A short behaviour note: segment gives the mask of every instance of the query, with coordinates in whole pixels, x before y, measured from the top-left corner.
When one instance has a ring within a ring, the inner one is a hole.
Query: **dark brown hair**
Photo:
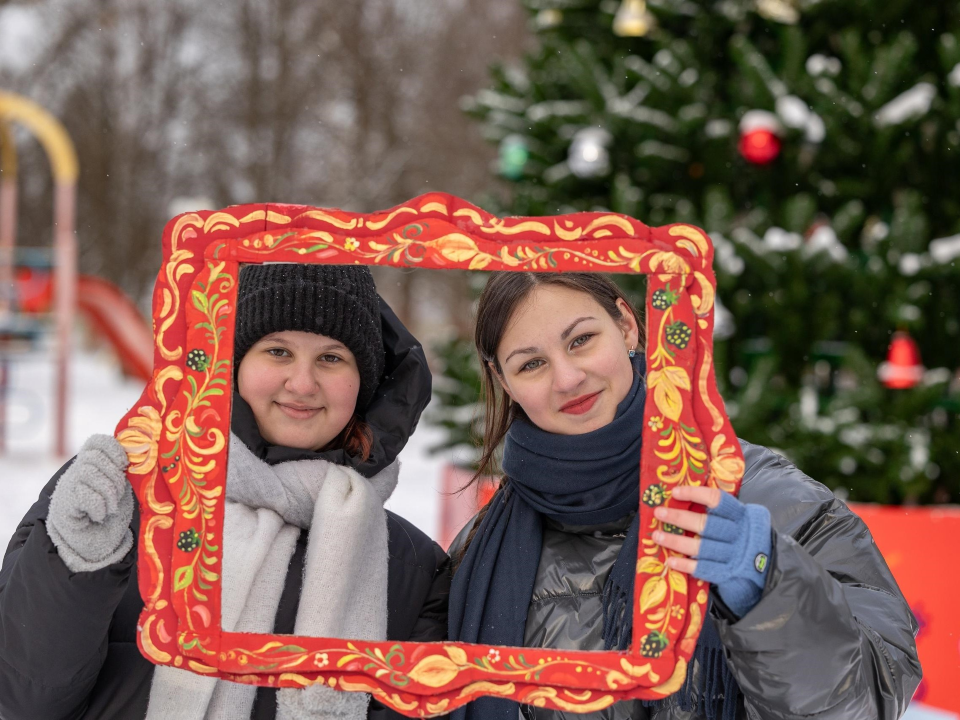
[[[484,412],[484,429],[479,464],[476,472],[464,489],[474,486],[482,477],[497,474],[499,470],[496,455],[513,421],[519,417],[525,417],[523,409],[503,391],[490,364],[502,375],[502,369],[497,358],[497,350],[509,323],[518,305],[538,286],[562,287],[588,294],[618,323],[623,320],[623,314],[617,304],[617,300],[623,300],[636,321],[639,331],[639,347],[644,347],[644,328],[639,314],[623,290],[606,275],[594,273],[561,273],[498,272],[492,274],[479,298],[475,335],[475,343],[481,366],[481,382]],[[457,560],[461,560],[488,508],[489,503],[480,512]],[[497,493],[505,486],[502,481]]]
[[[325,450],[338,449],[342,448],[349,456],[358,458],[362,463],[369,458],[373,442],[373,434],[370,425],[354,414],[340,433],[323,448]]]

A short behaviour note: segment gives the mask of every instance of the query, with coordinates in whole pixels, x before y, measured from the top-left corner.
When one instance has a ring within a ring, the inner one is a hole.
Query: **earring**
[[[636,355],[636,350],[634,349],[630,349],[628,352],[628,354],[630,358],[634,358]]]

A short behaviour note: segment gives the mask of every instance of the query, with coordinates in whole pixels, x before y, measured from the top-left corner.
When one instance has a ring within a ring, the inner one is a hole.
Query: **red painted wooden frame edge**
[[[140,503],[138,580],[145,605],[138,627],[138,645],[149,660],[243,683],[288,687],[324,682],[340,690],[368,692],[406,716],[440,715],[484,694],[577,713],[597,710],[626,698],[657,699],[673,693],[682,685],[706,611],[708,584],[664,567],[665,551],[649,539],[660,523],[652,517],[653,507],[669,501],[672,486],[703,483],[736,493],[743,471],[743,457],[714,382],[712,337],[715,290],[712,244],[704,231],[686,224],[651,228],[630,217],[609,213],[585,213],[543,218],[497,218],[458,198],[433,192],[383,212],[363,214],[303,206],[260,204],[180,215],[167,223],[163,239],[163,262],[154,293],[154,375],[139,401],[118,425],[117,435],[132,461],[127,473]],[[634,638],[630,652],[568,652],[548,649],[492,647],[458,643],[401,643],[229,633],[220,631],[219,566],[232,373],[233,313],[239,264],[265,261],[538,272],[587,271],[647,274],[647,388],[641,468],[641,536],[634,603]]]

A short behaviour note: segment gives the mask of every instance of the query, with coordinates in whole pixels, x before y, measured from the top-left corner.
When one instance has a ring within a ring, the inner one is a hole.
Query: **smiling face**
[[[616,301],[623,317],[616,320],[588,293],[557,285],[538,285],[517,305],[495,353],[502,372],[497,375],[503,389],[524,411],[531,422],[545,431],[566,435],[583,434],[600,428],[614,420],[617,406],[626,396],[633,382],[634,373],[628,351],[637,347],[639,334],[635,318],[622,299]]]
[[[243,357],[238,370],[237,381],[239,394],[251,407],[263,438],[273,444],[299,449],[320,450],[339,435],[354,414],[360,387],[360,376],[353,353],[342,343],[326,336],[300,331],[282,331],[265,336],[255,343]]]

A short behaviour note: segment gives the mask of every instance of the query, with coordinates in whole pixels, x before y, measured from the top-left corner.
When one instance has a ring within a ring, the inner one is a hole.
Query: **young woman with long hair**
[[[645,396],[642,322],[624,294],[608,277],[595,274],[498,273],[491,277],[479,300],[475,339],[483,370],[485,430],[478,477],[494,473],[501,446],[503,479],[492,500],[448,549],[456,565],[450,599],[449,640],[484,644],[588,651],[627,650],[633,634],[631,606],[639,535],[639,465]],[[624,701],[585,716],[484,697],[453,713],[456,719],[503,720],[579,717],[595,720],[776,720],[808,718],[899,718],[922,677],[914,641],[917,624],[864,523],[828,490],[769,449],[742,442],[746,468],[738,498],[704,486],[676,488],[672,497],[705,507],[706,513],[660,507],[669,489],[645,499],[663,525],[652,539],[672,551],[668,566],[712,583],[710,608],[682,689],[657,702]],[[655,658],[663,648],[660,636],[640,632],[640,653]]]

